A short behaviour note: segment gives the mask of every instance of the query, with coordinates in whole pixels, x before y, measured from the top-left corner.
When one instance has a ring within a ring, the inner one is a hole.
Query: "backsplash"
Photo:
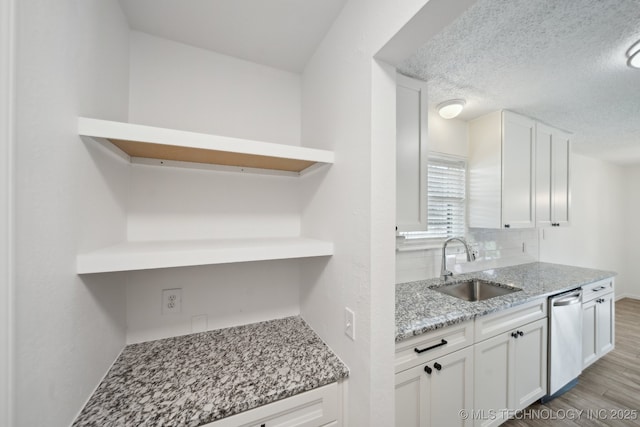
[[[538,244],[538,237],[536,229],[510,230],[476,229],[469,229],[466,238],[472,248],[478,255],[476,260],[468,263],[462,245],[451,243],[447,249],[447,268],[457,274],[467,272],[478,271],[538,261],[539,257]],[[402,283],[436,277],[440,276],[441,264],[441,245],[433,248],[410,250],[404,248],[396,251],[396,283]]]

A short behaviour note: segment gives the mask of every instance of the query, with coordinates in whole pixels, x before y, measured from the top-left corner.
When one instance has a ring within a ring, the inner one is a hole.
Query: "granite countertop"
[[[340,380],[348,376],[348,369],[299,316],[135,344],[126,346],[75,421],[73,427],[86,426],[198,426]]]
[[[534,262],[527,264],[457,275],[448,279],[447,283],[455,283],[470,278],[478,278],[519,287],[521,291],[483,301],[469,302],[429,289],[430,286],[445,284],[441,278],[405,283],[396,285],[396,342],[436,329],[458,323],[520,304],[538,298],[552,295],[566,291],[603,279],[615,276],[613,272],[555,264]]]

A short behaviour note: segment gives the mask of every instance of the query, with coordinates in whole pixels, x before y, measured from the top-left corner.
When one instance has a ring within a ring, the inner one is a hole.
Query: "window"
[[[427,184],[428,200],[427,219],[428,231],[400,233],[408,239],[417,239],[421,238],[440,239],[457,236],[464,236],[466,221],[466,161],[462,158],[440,154],[430,153],[428,160]]]

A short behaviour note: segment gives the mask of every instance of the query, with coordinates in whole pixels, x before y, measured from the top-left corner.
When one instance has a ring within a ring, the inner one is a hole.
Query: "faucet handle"
[[[467,257],[467,261],[470,262],[475,260],[476,259],[475,254],[470,244],[466,243],[463,245],[465,246],[465,250]]]

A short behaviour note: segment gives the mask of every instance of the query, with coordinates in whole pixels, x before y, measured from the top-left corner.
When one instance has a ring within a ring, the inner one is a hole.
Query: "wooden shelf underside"
[[[334,153],[330,151],[235,138],[126,123],[84,118],[78,118],[78,133],[83,136],[102,139],[108,141],[130,157],[216,165],[299,173],[317,164],[331,164],[334,160]]]
[[[107,139],[131,157],[136,157],[209,164],[263,169],[296,172],[300,172],[315,164],[316,162],[239,153],[225,151],[157,144],[135,141],[128,141]]]

